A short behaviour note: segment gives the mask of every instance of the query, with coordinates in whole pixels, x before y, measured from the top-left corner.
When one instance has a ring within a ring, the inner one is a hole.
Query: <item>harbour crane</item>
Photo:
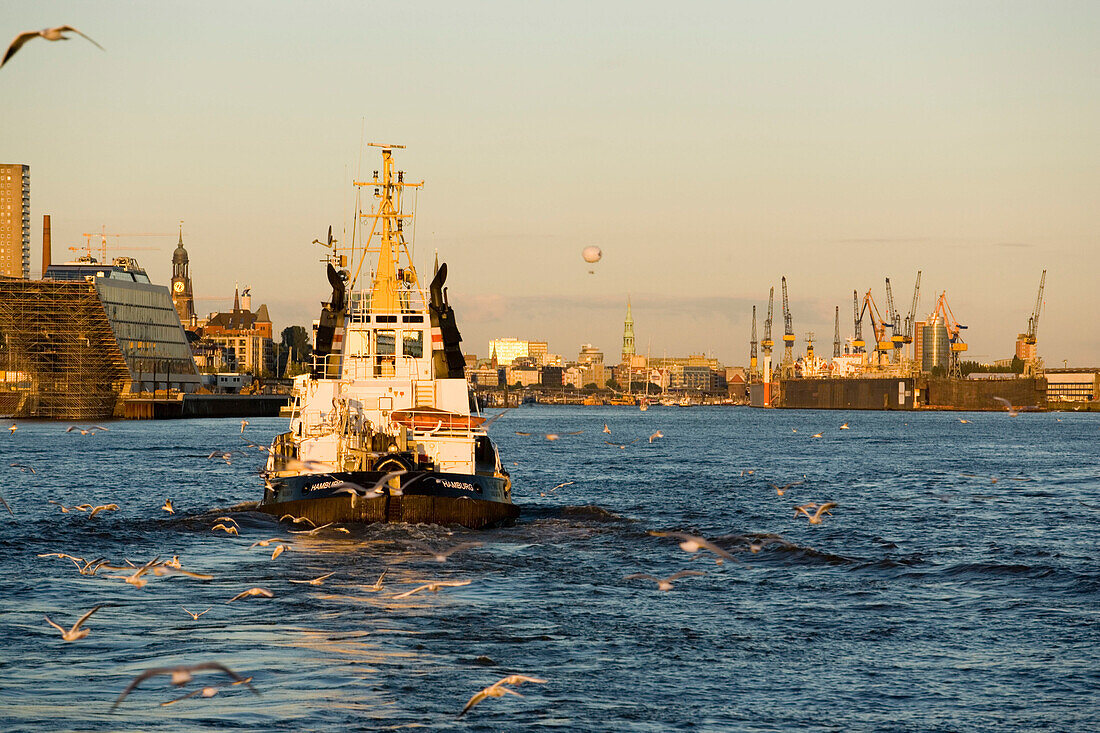
[[[771,379],[771,356],[774,343],[771,336],[772,330],[773,315],[774,285],[769,290],[769,296],[767,316],[764,326],[764,337],[761,343],[763,354],[763,379],[765,383],[770,383]]]
[[[785,276],[781,278],[782,296],[782,302],[784,322],[784,354],[782,362],[784,366],[788,366],[793,365],[793,349],[795,338],[792,326],[792,319],[789,307],[786,279]]]
[[[854,338],[853,341],[853,353],[865,353],[865,342],[862,336],[862,315],[857,291],[853,289]]]
[[[906,345],[911,344],[914,339],[913,333],[914,329],[914,321],[918,304],[921,276],[921,271],[918,270],[914,289],[912,302],[910,310],[905,320],[903,339]],[[921,355],[914,354],[913,358],[919,360]]]
[[[1021,335],[1021,340],[1030,347],[1028,351],[1028,358],[1025,364],[1025,370],[1030,377],[1040,364],[1036,350],[1038,326],[1043,303],[1042,299],[1045,286],[1046,269],[1042,271],[1037,297],[1033,311],[1028,321],[1027,333]]]
[[[754,379],[757,373],[758,355],[756,307],[754,305],[752,309],[752,329],[750,345],[750,381]]]
[[[937,305],[928,320],[933,321],[937,318],[941,319],[946,329],[948,337],[950,356],[948,372],[948,376],[954,378],[961,378],[961,370],[959,361],[961,353],[967,351],[968,345],[961,339],[961,330],[969,327],[958,322],[955,318],[946,297],[946,291],[942,291],[937,301]]]
[[[867,313],[870,318],[875,341],[876,362],[878,366],[882,366],[887,357],[888,352],[893,348],[893,343],[886,338],[886,329],[893,325],[883,319],[872,296],[871,290],[868,290],[864,297],[862,309],[860,315],[861,322],[863,313]]]
[[[114,245],[115,249],[136,250],[159,250],[161,247],[132,246],[119,247],[117,240],[122,237],[147,237],[176,236],[176,233],[107,233],[105,224],[99,232],[86,232],[81,234],[85,239],[85,247],[70,247],[70,251],[84,251],[88,257],[92,257],[93,247],[92,240],[99,237],[100,242],[97,248],[101,256],[101,262],[106,263],[108,246],[107,238],[113,236],[116,240]]]
[[[834,359],[841,356],[840,326],[839,313],[839,304],[835,308],[834,340],[833,347],[833,355]]]
[[[892,344],[891,363],[897,364],[900,356],[900,351],[904,344],[903,328],[900,315],[896,309],[889,278],[885,278],[885,284],[887,300],[887,315],[891,320],[891,336],[890,340]]]

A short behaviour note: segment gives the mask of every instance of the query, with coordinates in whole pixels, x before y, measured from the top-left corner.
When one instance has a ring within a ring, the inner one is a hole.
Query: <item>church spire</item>
[[[628,359],[635,355],[634,334],[634,322],[632,316],[630,297],[628,295],[628,304],[626,318],[624,322],[624,329],[622,355],[624,363],[630,360]]]

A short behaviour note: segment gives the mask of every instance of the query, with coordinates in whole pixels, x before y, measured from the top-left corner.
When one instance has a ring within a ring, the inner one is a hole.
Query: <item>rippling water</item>
[[[434,526],[373,526],[302,536],[241,505],[260,497],[259,452],[210,461],[209,452],[241,444],[239,420],[109,423],[110,431],[84,437],[54,423],[22,423],[13,435],[0,434],[2,489],[16,516],[0,511],[0,717],[3,729],[168,730],[223,726],[255,730],[413,727],[494,730],[536,727],[570,730],[1100,730],[1099,418],[1075,414],[856,413],[705,408],[580,408],[535,406],[515,410],[492,426],[523,510],[517,526],[480,532]],[[178,689],[162,676],[141,684],[113,714],[108,708],[133,677],[145,668],[214,660],[252,677],[260,697],[236,686],[164,707],[159,704],[222,678],[207,674]],[[35,555],[58,551],[122,564],[178,555],[185,569],[213,574],[213,581],[160,576],[141,589],[102,576],[81,576],[72,561]],[[683,530],[711,536],[742,561],[717,565],[707,553],[688,554],[648,529]],[[544,677],[548,682],[518,687],[524,697],[489,698],[459,720],[455,715],[474,692],[511,672]],[[109,604],[88,620],[89,637],[68,644],[42,619],[45,613],[65,627],[100,603]],[[413,550],[413,541],[442,546],[463,541],[485,542],[439,563]],[[683,569],[705,571],[662,593],[651,581],[623,579],[636,571],[664,576]],[[834,514],[815,526],[793,517],[792,505],[835,500]],[[466,586],[394,600],[417,579],[471,580]],[[49,499],[72,504],[117,502],[118,512],[62,513]],[[286,422],[255,419],[244,436],[265,444]],[[775,534],[792,543],[749,553],[746,538]],[[279,558],[251,542],[276,536],[293,539]],[[272,590],[274,599],[226,600],[254,585]],[[241,525],[237,538],[209,529],[224,514]],[[767,484],[801,481],[782,498]],[[586,431],[551,443],[537,433]],[[291,584],[333,571],[322,586]],[[367,588],[386,570],[383,592]],[[210,611],[194,621],[181,608]],[[177,514],[159,509],[170,497]],[[666,437],[646,442],[658,427]]]

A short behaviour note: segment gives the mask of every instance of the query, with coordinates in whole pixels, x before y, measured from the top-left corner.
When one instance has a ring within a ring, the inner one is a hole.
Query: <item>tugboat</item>
[[[511,501],[511,482],[469,391],[458,329],[446,290],[447,265],[437,263],[428,289],[422,288],[404,233],[410,229],[411,215],[402,212],[402,193],[423,183],[406,183],[404,171],[394,171],[393,150],[405,146],[370,144],[382,149],[382,176],[376,170],[372,181],[357,181],[356,223],[350,247],[337,246],[329,227],[328,242],[314,241],[330,250],[326,259],[331,298],[323,304],[315,330],[315,350],[311,373],[295,377],[289,430],[273,439],[265,472],[265,493],[257,509],[278,516],[305,517],[317,525],[332,522],[390,522],[459,524],[473,529],[512,522],[520,511]],[[373,188],[375,203],[368,215],[357,203],[363,188]],[[361,274],[371,287],[357,289]],[[368,261],[374,264],[374,271],[361,272]]]

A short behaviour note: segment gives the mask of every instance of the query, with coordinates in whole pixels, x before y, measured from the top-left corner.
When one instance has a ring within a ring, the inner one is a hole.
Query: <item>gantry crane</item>
[[[772,331],[774,292],[774,285],[769,289],[769,296],[767,316],[764,326],[764,337],[761,343],[763,354],[763,381],[770,384],[771,378],[771,356],[774,343],[771,335]]]
[[[97,248],[101,256],[100,262],[106,263],[108,246],[107,238],[112,237],[116,238],[115,248],[118,249],[117,238],[124,237],[147,237],[176,236],[176,233],[108,233],[104,224],[100,232],[86,232],[81,234],[85,239],[85,247],[68,247],[72,251],[84,251],[88,257],[92,256],[93,249],[92,238],[100,238],[100,243]],[[120,249],[133,250],[159,250],[161,247],[135,246],[127,246]]]
[[[781,278],[782,296],[782,302],[784,322],[784,354],[782,364],[787,367],[793,366],[794,361],[793,354],[793,348],[795,340],[792,325],[792,319],[789,307],[786,279],[785,276]]]
[[[1041,365],[1041,361],[1038,357],[1036,348],[1038,327],[1043,303],[1042,299],[1045,286],[1046,269],[1042,271],[1037,297],[1033,311],[1029,318],[1027,332],[1021,335],[1021,340],[1030,347],[1028,357],[1025,362],[1025,374],[1030,377]]]
[[[933,321],[937,318],[941,319],[947,331],[950,355],[948,371],[948,376],[954,378],[961,378],[961,370],[959,360],[959,355],[967,350],[969,346],[961,339],[961,330],[968,327],[959,323],[955,318],[946,298],[946,291],[943,291],[939,297],[935,308],[930,316],[929,320]]]
[[[853,353],[859,354],[865,352],[865,342],[862,336],[862,315],[857,291],[853,289],[853,306],[854,326]]]
[[[903,340],[906,345],[911,344],[913,340],[914,321],[918,304],[921,276],[921,271],[918,270],[914,289],[912,302],[910,310],[905,319],[904,328]],[[922,356],[914,353],[913,358],[919,361]]]
[[[750,346],[750,368],[749,379],[750,383],[757,375],[758,352],[757,331],[756,306],[754,305],[752,309],[752,328]]]
[[[863,299],[863,306],[858,320],[862,321],[863,313],[867,313],[870,318],[875,341],[875,361],[877,366],[882,366],[887,359],[889,353],[893,347],[893,343],[886,338],[886,328],[893,326],[883,319],[872,296],[871,290],[868,290]]]
[[[841,356],[840,326],[839,315],[839,304],[835,308],[834,340],[833,347],[833,355],[834,359]]]
[[[891,336],[890,340],[892,344],[891,363],[895,364],[899,363],[901,350],[904,345],[904,337],[902,324],[900,314],[896,309],[889,278],[885,278],[885,284],[887,299],[887,315],[891,320]]]

